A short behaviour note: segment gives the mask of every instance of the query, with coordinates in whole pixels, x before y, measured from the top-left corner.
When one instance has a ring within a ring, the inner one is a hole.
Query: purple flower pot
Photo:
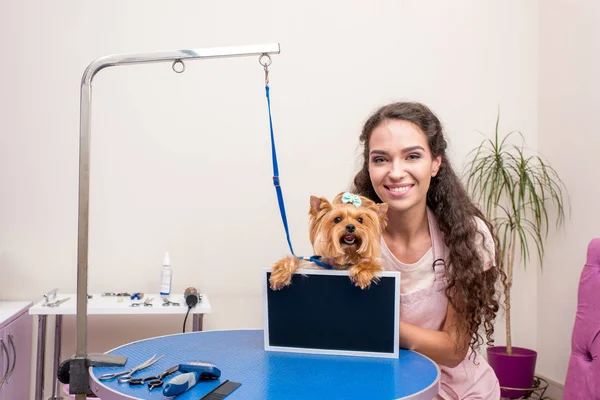
[[[487,349],[488,362],[495,372],[501,387],[510,388],[523,389],[532,388],[537,357],[537,352],[529,349],[512,346],[512,355],[507,355],[505,346],[494,346]],[[525,390],[509,390],[501,389],[501,396],[514,399],[524,396],[529,392]]]

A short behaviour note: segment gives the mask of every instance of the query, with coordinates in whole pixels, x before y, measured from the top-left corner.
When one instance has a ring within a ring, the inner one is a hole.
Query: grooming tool
[[[171,301],[167,298],[163,298],[163,306],[180,306],[180,303],[178,302],[173,302]]]
[[[198,374],[195,372],[189,372],[177,376],[171,379],[165,386],[163,390],[163,395],[167,397],[173,397],[183,393],[195,385],[198,381]]]
[[[151,307],[153,306],[152,302],[153,300],[152,296],[151,298],[147,298],[143,303],[138,302],[134,303],[131,304],[130,307],[138,307],[142,305],[146,307]]]
[[[119,376],[118,381],[122,383],[128,382],[132,377],[133,374],[146,368],[152,365],[161,359],[164,355],[159,356],[161,357],[156,358],[156,354],[151,357],[151,358],[140,364],[128,370],[117,373],[104,374],[98,377],[99,380],[109,380]]]
[[[189,287],[185,289],[184,294],[184,298],[188,307],[192,308],[196,306],[200,299],[199,294],[196,288],[192,287]]]
[[[200,400],[222,400],[238,388],[242,384],[240,383],[227,380],[222,383],[214,389],[199,399]]]
[[[44,306],[49,307],[56,307],[70,299],[70,297],[65,298],[61,299],[60,299],[50,303],[46,303],[42,305]]]
[[[221,376],[221,372],[213,363],[202,361],[195,361],[179,365],[178,370],[184,373],[173,378],[166,384],[163,390],[163,395],[170,397],[178,395],[186,391],[195,385],[200,379],[217,379]]]
[[[133,378],[128,381],[129,385],[142,385],[148,382],[148,388],[150,391],[155,388],[163,386],[163,379],[167,376],[172,374],[178,371],[179,365],[176,365],[164,371],[158,375],[141,378]]]
[[[57,288],[43,294],[44,299],[44,303],[41,305],[44,307],[56,307],[70,299],[70,297],[62,299],[56,300],[56,299],[58,288]]]
[[[149,381],[148,386],[148,390],[151,391],[155,388],[164,386],[163,385],[163,380],[162,379],[158,380],[155,380]]]
[[[56,297],[56,293],[57,295],[58,288],[56,288],[44,294],[43,293],[44,301],[44,305],[48,304],[51,301],[49,300],[54,300]]]
[[[221,371],[217,368],[215,364],[209,362],[203,361],[193,361],[191,362],[179,364],[179,371],[184,372],[194,372],[198,373],[200,379],[218,379],[221,375]]]

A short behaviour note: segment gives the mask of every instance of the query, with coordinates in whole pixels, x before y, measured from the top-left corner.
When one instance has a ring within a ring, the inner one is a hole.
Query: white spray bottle
[[[160,296],[163,298],[166,298],[170,296],[171,288],[172,275],[172,271],[169,253],[167,251],[164,256],[162,267],[161,276]]]

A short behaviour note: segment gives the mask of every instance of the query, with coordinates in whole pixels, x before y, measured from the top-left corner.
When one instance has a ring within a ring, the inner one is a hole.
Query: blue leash
[[[282,191],[280,184],[279,172],[278,167],[272,120],[271,112],[270,91],[268,83],[268,72],[265,67],[266,79],[266,83],[265,87],[268,107],[271,140],[273,169],[273,183],[275,187],[278,199],[279,207],[282,219],[286,234],[288,244],[292,255],[295,255],[292,247],[287,220]],[[321,260],[321,257],[315,255],[308,258],[308,260],[323,268],[328,269],[333,269],[333,267]],[[307,260],[305,257],[296,257],[299,259]]]
[[[314,255],[308,258],[308,260],[312,262],[325,269],[331,270],[332,268],[333,270],[333,266],[320,260],[323,257]],[[303,257],[299,257],[297,258],[302,259],[306,260],[307,259]]]
[[[269,118],[271,141],[272,151],[273,173],[273,183],[275,187],[278,199],[279,207],[283,223],[286,233],[287,240],[291,253],[295,256],[292,246],[288,226],[282,191],[280,184],[279,172],[278,167],[275,144],[271,112],[270,90],[268,82],[265,87],[268,106],[268,110]]]

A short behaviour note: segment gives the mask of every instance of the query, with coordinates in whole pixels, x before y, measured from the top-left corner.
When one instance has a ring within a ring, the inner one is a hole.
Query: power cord
[[[189,287],[185,289],[184,293],[184,297],[185,301],[188,306],[188,309],[184,320],[183,327],[183,333],[185,333],[186,322],[191,309],[196,306],[196,305],[199,301],[199,295],[197,289],[193,287]]]
[[[183,333],[185,333],[186,323],[187,319],[191,309],[193,308],[192,306],[188,306],[188,311],[187,309],[186,315],[184,319],[183,326]]]

